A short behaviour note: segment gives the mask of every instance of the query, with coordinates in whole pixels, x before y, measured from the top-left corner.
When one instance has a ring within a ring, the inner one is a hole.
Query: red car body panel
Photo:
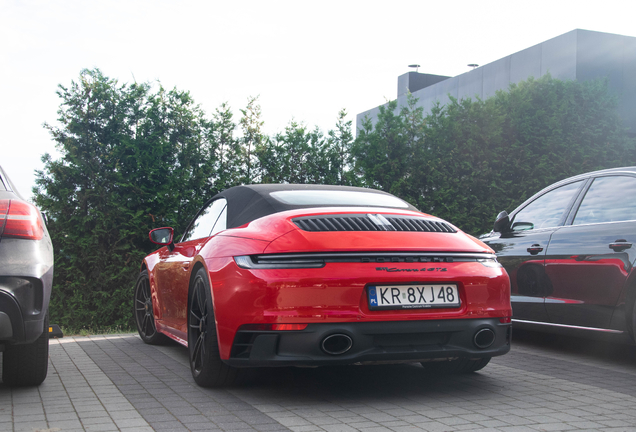
[[[221,358],[228,359],[232,342],[239,327],[244,324],[280,323],[363,322],[456,319],[483,317],[511,317],[509,296],[504,295],[509,288],[506,272],[499,268],[488,269],[487,276],[481,263],[443,263],[447,271],[422,272],[426,278],[412,272],[376,272],[377,263],[354,264],[346,263],[331,263],[320,269],[247,270],[238,268],[233,261],[228,260],[221,271],[210,273],[217,323],[217,328],[220,344]],[[461,307],[454,309],[447,309],[372,311],[368,308],[365,289],[371,283],[375,284],[391,284],[427,282],[453,282],[458,284],[461,301]],[[394,268],[407,269],[437,268],[430,265],[401,263]],[[479,273],[479,277],[466,278],[465,273]],[[430,273],[436,275],[431,279]]]
[[[237,331],[244,324],[297,323],[377,322],[485,318],[509,318],[512,314],[510,303],[510,288],[508,276],[501,267],[487,267],[479,262],[328,263],[321,268],[267,269],[241,269],[234,260],[234,256],[283,253],[396,251],[411,252],[447,253],[451,252],[493,254],[492,250],[481,242],[460,232],[454,233],[380,231],[326,232],[308,232],[300,229],[290,220],[300,216],[379,213],[422,217],[422,212],[378,208],[340,207],[284,211],[260,218],[247,225],[223,231],[212,237],[175,244],[173,250],[164,247],[146,257],[144,264],[149,273],[157,329],[182,344],[187,345],[187,321],[188,289],[194,271],[203,266],[209,274],[221,359],[228,360]],[[461,304],[457,309],[369,310],[366,292],[367,285],[434,283],[457,283]]]

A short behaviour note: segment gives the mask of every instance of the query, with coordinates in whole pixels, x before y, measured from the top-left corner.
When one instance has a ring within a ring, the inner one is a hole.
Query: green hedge
[[[603,80],[584,83],[555,80],[548,76],[519,83],[487,100],[452,100],[445,106],[437,105],[426,117],[412,96],[405,108],[397,111],[395,101],[382,108],[375,124],[367,120],[354,142],[344,110],[337,115],[335,128],[326,134],[292,121],[284,131],[270,137],[262,133],[261,111],[256,99],[251,99],[236,123],[228,104],[221,105],[209,119],[187,92],[144,84],[120,84],[96,70],[83,70],[78,81],[57,91],[61,99],[58,122],[47,127],[62,157],[56,160],[44,154],[45,169],[38,173],[35,201],[49,216],[49,227],[55,250],[55,276],[50,310],[51,321],[76,331],[83,329],[99,330],[132,327],[132,289],[142,258],[156,248],[147,239],[149,229],[172,225],[179,235],[205,200],[227,187],[243,183],[276,182],[361,185],[385,190],[403,198],[424,211],[445,218],[471,234],[489,231],[497,211],[511,209],[535,192],[559,179],[592,170],[635,163],[635,141],[627,135],[616,113],[616,102]]]
[[[502,210],[510,211],[540,189],[563,178],[594,170],[636,164],[636,142],[627,133],[616,111],[617,99],[608,90],[606,81],[579,82],[558,80],[546,76],[518,83],[486,100],[452,99],[446,106],[436,105],[426,117],[411,96],[407,106],[397,113],[395,101],[382,108],[375,124],[367,120],[358,135],[353,151],[357,171],[366,185],[383,189],[409,200],[421,210],[448,220],[467,232],[477,235],[489,231],[497,213]]]

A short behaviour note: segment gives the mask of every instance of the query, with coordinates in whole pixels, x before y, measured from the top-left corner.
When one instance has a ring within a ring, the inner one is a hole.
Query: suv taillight
[[[36,207],[26,202],[14,200],[0,200],[0,234],[2,238],[18,238],[23,239],[38,240],[42,239],[44,230],[42,220]]]

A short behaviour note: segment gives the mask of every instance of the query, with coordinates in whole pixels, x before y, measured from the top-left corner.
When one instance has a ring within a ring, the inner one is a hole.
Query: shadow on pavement
[[[552,354],[562,354],[573,355],[581,359],[586,358],[590,360],[602,361],[608,364],[625,365],[631,365],[636,367],[636,345],[628,342],[622,338],[608,337],[603,338],[594,334],[590,334],[586,337],[553,334],[528,330],[514,329],[513,334],[513,351],[516,346],[535,349]]]

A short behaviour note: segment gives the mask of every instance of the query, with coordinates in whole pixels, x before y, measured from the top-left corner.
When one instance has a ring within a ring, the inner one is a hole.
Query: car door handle
[[[543,247],[540,246],[540,244],[533,244],[531,247],[527,248],[527,250],[530,254],[535,255],[543,251]]]
[[[182,267],[184,271],[187,271],[188,270],[190,266],[190,262],[184,262],[186,263],[182,263]]]
[[[616,252],[620,252],[624,250],[628,249],[632,247],[632,243],[628,243],[627,241],[623,239],[619,239],[614,242],[609,244],[609,248],[610,248]]]

